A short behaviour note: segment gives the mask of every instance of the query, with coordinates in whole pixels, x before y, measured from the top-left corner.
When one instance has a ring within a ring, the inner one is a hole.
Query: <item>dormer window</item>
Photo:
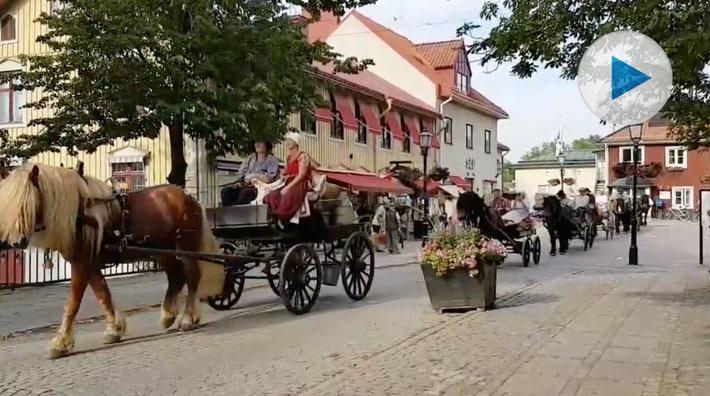
[[[0,20],[0,42],[11,42],[17,40],[17,28],[16,17],[11,14],[5,14]]]
[[[459,55],[455,68],[456,72],[456,77],[455,84],[458,90],[464,93],[468,93],[470,88],[470,69],[468,63],[468,58],[464,50],[462,50]]]
[[[456,74],[456,85],[459,90],[463,92],[467,93],[469,89],[469,78],[468,76],[460,72]]]

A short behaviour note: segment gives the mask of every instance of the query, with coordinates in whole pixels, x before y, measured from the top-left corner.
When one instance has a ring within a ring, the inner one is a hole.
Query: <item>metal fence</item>
[[[30,248],[25,250],[0,250],[0,290],[31,286],[36,286],[69,281],[71,277],[71,265],[56,252],[46,254],[42,249]],[[123,264],[103,269],[102,272],[107,276],[114,276],[156,271],[156,263],[149,261],[142,261],[133,263]]]

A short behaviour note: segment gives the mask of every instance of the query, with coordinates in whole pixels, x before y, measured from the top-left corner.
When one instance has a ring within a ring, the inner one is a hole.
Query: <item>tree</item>
[[[597,148],[602,138],[600,135],[592,134],[585,138],[579,138],[574,140],[571,144],[571,148],[577,150],[589,150]]]
[[[213,155],[244,151],[255,138],[280,139],[287,128],[289,115],[297,111],[315,108],[322,101],[313,67],[314,62],[334,62],[338,71],[356,72],[372,62],[359,62],[353,58],[342,59],[321,41],[311,45],[302,35],[302,26],[319,18],[320,10],[329,10],[342,14],[346,8],[372,3],[377,0],[291,0],[287,2],[268,0],[63,0],[64,6],[56,15],[42,14],[37,20],[49,29],[36,40],[51,49],[47,54],[22,56],[21,61],[29,65],[29,70],[2,77],[13,82],[16,89],[41,90],[42,99],[26,104],[27,108],[52,109],[54,115],[31,120],[30,125],[40,126],[40,134],[20,136],[6,141],[5,154],[29,157],[45,151],[58,151],[63,147],[73,154],[79,151],[94,152],[99,146],[112,143],[115,139],[157,138],[163,125],[169,132],[172,165],[168,181],[184,187],[187,167],[183,150],[185,136],[202,139]],[[286,12],[288,5],[302,5],[313,17],[304,22],[296,24]]]
[[[596,39],[607,33],[622,29],[634,30],[653,38],[666,51],[673,68],[674,90],[664,110],[672,119],[671,136],[691,149],[710,146],[710,78],[707,67],[710,63],[710,0],[680,1],[648,0],[639,1],[625,0],[612,1],[602,0],[505,0],[485,2],[480,15],[481,20],[492,21],[496,24],[486,37],[475,39],[468,52],[481,55],[480,64],[513,62],[512,73],[521,78],[531,77],[540,67],[561,69],[561,78],[575,79],[583,53]],[[459,28],[458,33],[472,35],[481,26],[471,22]]]
[[[505,159],[504,162],[503,170],[502,179],[504,185],[507,185],[515,181],[515,170],[512,166],[512,164],[509,160]]]

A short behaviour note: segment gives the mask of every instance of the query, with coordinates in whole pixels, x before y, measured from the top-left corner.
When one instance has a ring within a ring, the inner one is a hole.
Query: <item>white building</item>
[[[595,153],[590,150],[570,150],[565,153],[563,167],[553,154],[545,155],[534,159],[521,161],[512,165],[515,170],[515,190],[525,193],[529,202],[532,203],[536,193],[555,194],[563,187],[565,192],[568,196],[576,195],[579,189],[586,187],[593,191],[598,182],[597,161]],[[562,172],[564,179],[573,179],[573,184],[553,185],[550,181],[560,179]]]
[[[313,27],[327,43],[344,56],[354,56],[361,59],[370,58],[376,63],[367,69],[417,98],[439,110],[444,119],[436,132],[440,132],[437,143],[441,145],[440,166],[448,168],[451,174],[466,180],[479,193],[486,194],[498,184],[497,120],[508,118],[508,114],[471,87],[471,71],[463,40],[459,39],[441,42],[416,44],[354,10],[341,20],[331,15],[323,15],[320,23]]]

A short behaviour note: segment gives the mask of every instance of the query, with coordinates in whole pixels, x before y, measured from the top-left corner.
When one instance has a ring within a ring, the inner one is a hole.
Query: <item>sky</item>
[[[598,119],[584,104],[575,81],[560,79],[558,70],[543,69],[529,79],[520,79],[511,75],[509,65],[502,65],[495,71],[489,63],[484,70],[479,63],[471,63],[473,75],[471,83],[473,87],[508,112],[510,119],[500,121],[498,125],[498,141],[511,148],[510,159],[515,162],[530,148],[542,142],[554,139],[561,125],[564,140],[570,142],[577,138],[597,134],[603,136],[611,132],[611,127],[600,124]],[[376,4],[363,7],[358,10],[383,25],[415,42],[439,41],[456,38],[456,29],[469,20],[483,24],[478,17],[484,0],[379,0]],[[487,30],[481,30],[480,35],[484,34]]]

